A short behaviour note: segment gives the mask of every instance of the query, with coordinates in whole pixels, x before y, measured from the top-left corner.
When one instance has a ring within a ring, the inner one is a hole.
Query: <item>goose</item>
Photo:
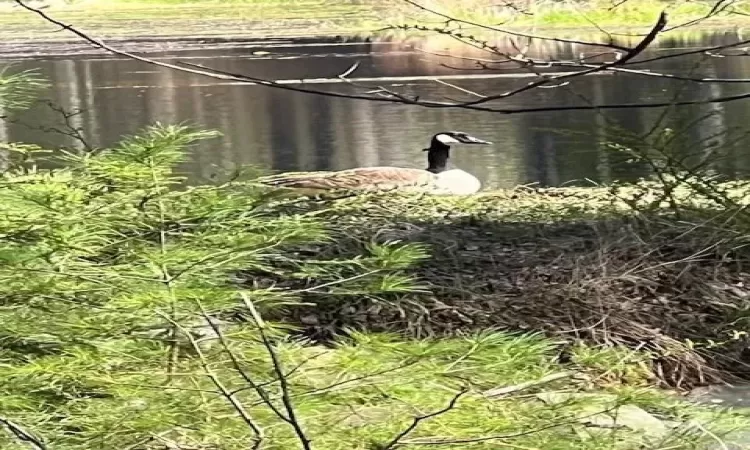
[[[365,167],[336,171],[282,174],[265,178],[262,183],[270,186],[318,191],[325,190],[383,191],[388,190],[411,191],[441,195],[470,195],[479,191],[482,183],[474,176],[460,169],[447,169],[451,145],[460,144],[489,145],[493,144],[460,131],[445,131],[435,134],[432,138],[429,147],[422,150],[427,152],[428,167],[424,169],[385,166],[375,167]]]

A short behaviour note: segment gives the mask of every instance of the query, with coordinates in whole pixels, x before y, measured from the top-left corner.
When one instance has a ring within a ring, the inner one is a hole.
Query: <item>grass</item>
[[[653,26],[662,11],[668,11],[671,26],[688,22],[705,17],[713,10],[714,3],[710,1],[703,2],[687,1],[668,2],[664,1],[630,0],[623,2],[612,2],[604,0],[574,1],[561,1],[545,0],[518,4],[517,8],[504,8],[492,7],[498,3],[479,0],[463,2],[436,1],[437,9],[450,15],[486,24],[497,24],[505,21],[505,25],[549,27],[584,28],[595,30],[595,26],[619,29],[625,28]],[[724,25],[731,22],[740,23],[748,21],[743,14],[748,6],[746,2],[738,2],[705,24]]]
[[[442,445],[446,448],[494,449],[499,448],[592,450],[649,448],[700,449],[712,440],[706,429],[722,438],[747,424],[750,417],[712,407],[691,405],[676,396],[648,386],[647,373],[627,351],[580,346],[573,349],[571,361],[562,367],[557,359],[558,349],[555,343],[533,334],[519,335],[487,331],[458,338],[409,341],[390,335],[355,333],[334,348],[312,347],[293,342],[281,343],[276,347],[285,367],[299,367],[288,379],[295,409],[314,448],[338,450],[387,448],[386,444],[410,426],[414,418],[445,409],[458,394],[465,391],[453,408],[424,421],[402,440],[405,447],[428,441],[479,440],[471,444]],[[68,448],[86,448],[84,442],[96,442],[97,436],[88,430],[111,429],[107,445],[132,446],[144,431],[154,429],[165,440],[183,446],[196,442],[225,449],[246,448],[251,435],[246,424],[212,394],[202,400],[194,391],[211,389],[210,381],[190,374],[200,371],[197,361],[184,363],[168,390],[155,386],[160,368],[131,363],[123,358],[128,346],[100,347],[87,364],[43,358],[26,370],[30,375],[8,377],[0,371],[6,390],[0,398],[0,406],[18,422],[42,432],[49,442]],[[110,397],[82,399],[54,408],[40,395],[38,408],[65,418],[65,422],[45,421],[34,409],[18,410],[13,406],[32,387],[42,394],[50,377],[55,378],[61,391],[66,383],[108,393]],[[298,439],[287,426],[274,425],[276,419],[255,394],[245,391],[238,397],[249,406],[247,412],[266,429],[267,449],[299,449]],[[255,375],[271,369],[260,347],[235,338],[232,349]],[[232,372],[227,356],[219,349],[205,349],[205,357],[228,388],[240,388],[246,384]],[[154,428],[149,423],[156,419],[179,426]],[[195,408],[195,414],[178,413],[177,405]],[[482,393],[503,388],[506,394],[489,397]],[[77,373],[75,379],[63,380],[59,373]],[[6,440],[3,449],[19,450]],[[238,336],[238,331],[228,327],[226,334]],[[271,377],[260,377],[259,382],[274,382]],[[75,434],[65,433],[73,427],[81,431]],[[628,382],[612,382],[617,377]],[[23,389],[12,391],[22,383]]]
[[[56,17],[101,37],[172,36],[211,36],[260,38],[297,36],[372,35],[386,26],[408,23],[440,24],[445,20],[397,0],[382,2],[342,2],[330,0],[232,0],[228,1],[208,0],[112,0],[54,1],[48,11]],[[467,20],[510,28],[564,28],[599,33],[595,25],[614,30],[625,28],[640,30],[653,24],[664,7],[669,11],[672,26],[687,23],[705,16],[711,9],[711,2],[655,2],[644,0],[630,0],[613,9],[611,4],[602,0],[592,0],[588,2],[550,1],[533,2],[527,7],[510,8],[497,6],[497,2],[485,0],[469,0],[461,2],[441,0],[423,3],[438,11]],[[69,39],[70,35],[50,34],[51,28],[28,12],[7,8],[0,17],[3,38],[28,39]],[[716,18],[699,23],[706,26],[742,25],[747,23],[747,6],[744,1],[734,4]]]
[[[60,2],[45,10],[56,18],[75,25],[97,36],[116,37],[188,36],[192,37],[227,36],[261,38],[295,36],[308,36],[350,34],[373,28],[378,18],[378,8],[354,4],[347,4],[328,0],[262,1],[233,2],[229,8],[227,3],[207,2],[108,2],[85,1],[68,4]],[[25,39],[30,38],[57,40],[72,39],[69,35],[49,32],[54,29],[32,13],[15,8],[4,10],[0,16],[0,22],[4,27],[2,34],[5,38]]]

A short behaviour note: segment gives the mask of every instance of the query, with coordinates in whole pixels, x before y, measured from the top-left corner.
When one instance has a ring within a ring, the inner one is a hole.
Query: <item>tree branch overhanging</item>
[[[716,51],[741,45],[737,43],[697,51],[693,50],[681,53],[639,60],[638,56],[646,50],[667,27],[667,15],[663,11],[649,33],[635,46],[631,48],[615,44],[561,39],[524,34],[453,18],[425,7],[410,0],[403,0],[414,6],[442,17],[446,20],[446,28],[430,29],[436,32],[446,34],[461,41],[503,57],[536,75],[538,79],[515,89],[494,95],[486,95],[480,92],[471,92],[474,99],[466,101],[425,99],[418,95],[402,93],[384,86],[364,86],[356,83],[356,79],[347,78],[357,67],[349,69],[337,77],[362,91],[351,93],[305,87],[305,79],[295,85],[239,73],[234,73],[184,62],[168,63],[120,50],[52,17],[40,8],[29,6],[25,0],[14,0],[16,4],[82,39],[95,47],[120,56],[152,65],[220,80],[237,82],[250,85],[258,85],[295,92],[339,98],[418,106],[428,108],[452,108],[508,114],[543,112],[650,108],[731,102],[750,98],[750,92],[727,96],[721,96],[676,102],[640,102],[613,104],[596,104],[589,102],[582,105],[568,105],[512,108],[496,107],[493,103],[539,88],[564,86],[574,79],[597,73],[612,72],[640,76],[659,77],[680,81],[735,83],[750,82],[744,79],[720,79],[687,77],[626,68],[623,66],[709,51]],[[524,38],[609,48],[615,55],[614,61],[598,64],[575,61],[549,60],[543,61],[527,57],[524,51],[515,56],[504,54],[500,49],[465,33],[447,29],[447,24],[452,22],[463,23]],[[532,69],[555,66],[582,69],[552,76]],[[491,61],[496,64],[504,61]],[[415,26],[420,29],[427,27]]]
[[[454,22],[475,27],[489,31],[502,33],[508,35],[525,38],[563,43],[576,44],[587,46],[604,47],[621,51],[630,51],[631,49],[627,47],[618,45],[613,42],[604,43],[562,38],[542,36],[519,32],[466,20],[453,17],[430,8],[411,0],[402,0],[416,8],[442,18],[448,23]]]

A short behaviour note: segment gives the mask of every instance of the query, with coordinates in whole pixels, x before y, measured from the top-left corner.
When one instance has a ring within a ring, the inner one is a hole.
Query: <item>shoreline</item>
[[[195,51],[214,51],[223,49],[240,48],[244,49],[293,46],[336,45],[351,45],[368,43],[379,44],[375,42],[369,42],[364,39],[348,38],[336,35],[323,34],[318,36],[296,36],[263,38],[239,35],[235,36],[207,36],[203,37],[185,36],[153,36],[105,38],[106,43],[116,45],[120,50],[136,53],[153,55],[161,53],[168,54]],[[84,56],[88,57],[103,56],[118,57],[106,51],[91,45],[80,39],[21,41],[6,41],[0,44],[0,58],[18,59],[57,58]]]
[[[105,6],[94,3],[63,6],[51,6],[43,11],[64,23],[72,25],[93,38],[116,44],[126,51],[151,54],[197,50],[217,50],[229,45],[250,48],[254,46],[295,45],[316,43],[341,44],[388,42],[438,36],[425,32],[384,29],[389,25],[407,22],[422,23],[428,26],[441,26],[437,21],[424,18],[424,14],[406,15],[402,10],[364,4],[340,5],[324,10],[314,0],[295,3],[291,6],[269,0],[262,0],[254,8],[242,3],[230,4],[223,8],[209,8],[206,2],[179,4],[112,3]],[[70,33],[59,29],[28,11],[2,6],[0,10],[0,58],[24,58],[103,55],[108,53],[97,49]],[[635,39],[651,27],[647,22],[630,22],[632,27],[606,26],[602,29],[564,21],[536,24],[521,22],[497,25],[508,32],[529,33],[542,36],[608,40],[607,32],[623,42]],[[696,25],[667,31],[662,36],[682,36],[704,32],[721,31],[741,34],[750,24],[750,17],[733,16],[728,18],[706,20]],[[501,38],[504,34],[477,31],[476,35],[493,39]],[[684,22],[684,18],[672,18],[672,27]],[[493,23],[490,17],[486,20],[477,19],[482,23]],[[472,27],[464,27],[471,32]]]
[[[269,37],[250,33],[192,36],[185,34],[164,35],[102,36],[93,31],[88,33],[91,37],[116,45],[119,49],[127,52],[154,55],[162,53],[169,57],[173,53],[196,51],[215,51],[224,49],[241,48],[246,49],[279,47],[353,45],[388,45],[396,41],[408,41],[412,39],[430,39],[430,36],[405,35],[401,36],[378,36],[369,31],[359,31],[340,33],[333,31],[324,31],[294,34],[280,34]],[[108,52],[92,45],[79,38],[65,38],[53,39],[38,37],[22,39],[1,39],[0,44],[0,59],[19,60],[46,58],[113,56]],[[690,30],[690,34],[722,31],[740,34],[741,30],[737,28],[730,30],[717,27],[701,27],[703,28]],[[542,29],[539,34],[544,36],[557,37],[561,35],[551,33],[564,31],[564,29]],[[522,32],[527,30],[510,28],[507,30]],[[565,29],[572,32],[576,29]],[[440,39],[441,35],[434,38]]]

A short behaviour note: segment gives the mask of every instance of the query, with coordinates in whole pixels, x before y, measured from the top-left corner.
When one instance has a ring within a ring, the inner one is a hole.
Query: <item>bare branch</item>
[[[29,447],[35,450],[47,450],[47,447],[42,440],[36,437],[21,426],[7,418],[0,416],[0,424],[7,428],[17,439],[29,445]]]
[[[236,389],[232,391],[228,391],[231,395],[235,395],[246,389],[254,389],[261,399],[261,403],[267,406],[283,421],[289,423],[290,419],[274,404],[270,396],[265,390],[261,384],[256,382],[242,367],[236,354],[231,349],[227,340],[219,326],[212,320],[200,302],[196,303],[203,317],[207,322],[217,337],[224,351],[229,357],[232,365],[236,371],[249,386],[243,389]]]
[[[538,61],[522,56],[508,58],[524,67],[532,66],[549,67],[553,65],[584,68],[584,70],[551,76],[538,74],[543,78],[516,89],[500,94],[462,102],[425,100],[416,95],[407,95],[379,86],[363,94],[326,91],[304,87],[306,80],[297,80],[292,83],[281,82],[179,62],[174,64],[156,60],[119,50],[91,37],[69,25],[55,19],[39,9],[27,5],[25,0],[14,0],[17,4],[48,21],[80,37],[91,44],[108,52],[153,65],[218,79],[258,85],[302,93],[349,99],[411,105],[429,108],[457,108],[506,114],[514,114],[539,112],[655,108],[729,102],[750,98],[749,93],[678,102],[603,104],[568,105],[541,107],[502,108],[485,105],[490,102],[505,99],[536,88],[557,83],[561,84],[571,79],[597,73],[625,71],[623,66],[672,57],[677,55],[668,55],[642,60],[634,60],[655,38],[666,27],[666,14],[662,13],[658,21],[647,35],[636,47],[632,48],[578,41],[561,40],[565,42],[608,47],[625,52],[624,56],[609,63],[598,65],[588,65],[571,61]],[[437,31],[502,56],[502,51],[484,42],[453,30],[438,30]],[[647,71],[632,71],[628,68],[627,73],[644,76],[660,76],[677,80],[686,79],[680,76],[663,74],[652,75]],[[706,83],[712,82],[742,83],[746,80],[697,78],[687,80]],[[350,68],[335,80],[352,83],[347,77],[354,68]],[[742,43],[736,43],[714,47],[707,50],[715,51],[738,46]],[[516,33],[518,37],[554,40],[554,39]],[[683,52],[681,56],[708,51],[704,50]],[[495,31],[505,32],[503,30],[487,27]]]
[[[515,4],[511,2],[506,1],[501,3],[500,3],[496,6],[502,6],[502,7],[510,9],[521,14],[529,16],[535,15],[531,12],[527,10],[522,8]]]
[[[389,373],[395,372],[414,365],[419,362],[418,358],[393,367],[350,378],[330,384],[326,386],[309,390],[301,393],[292,395],[292,398],[314,395],[329,392],[339,387],[365,380]],[[264,403],[262,402],[258,402],[251,405],[254,406]],[[237,390],[239,391],[245,388],[242,388]]]
[[[243,292],[239,292],[243,301],[248,308],[255,322],[261,337],[262,342],[270,356],[274,371],[278,380],[281,393],[281,400],[287,414],[288,422],[292,427],[300,442],[304,450],[312,450],[311,441],[307,436],[302,427],[296,415],[296,412],[291,398],[289,385],[285,375],[282,363],[275,348],[268,338],[266,331],[267,326],[258,313],[249,297]]]
[[[717,0],[711,9],[703,16],[665,29],[665,31],[670,31],[675,29],[688,27],[697,24],[720,14],[728,10],[735,2],[735,0]]]
[[[156,60],[119,50],[91,37],[71,26],[53,18],[43,11],[26,4],[24,0],[15,0],[17,4],[41,17],[45,20],[58,26],[80,37],[94,46],[125,57],[158,66],[230,81],[249,82],[291,91],[345,98],[394,103],[412,104],[421,106],[438,108],[445,107],[457,107],[476,110],[503,112],[493,108],[477,107],[478,103],[507,97],[515,93],[507,93],[495,98],[481,99],[477,101],[460,103],[448,102],[427,101],[416,98],[409,98],[396,92],[380,87],[376,95],[347,94],[296,87],[281,84],[274,81],[201,67],[193,64],[183,63],[178,65]],[[577,73],[578,77],[604,69],[591,69]],[[516,92],[519,93],[531,89],[536,86],[528,86]],[[542,80],[539,85],[551,82]],[[519,35],[525,37],[532,37],[528,35]]]
[[[603,64],[584,71],[563,75],[547,77],[535,82],[530,83],[521,88],[498,95],[492,96],[488,96],[482,99],[471,102],[466,102],[462,104],[468,106],[475,105],[502,98],[506,98],[531,89],[553,82],[586,75],[605,70],[609,68],[624,64],[636,57],[641,53],[655,40],[659,33],[667,25],[667,17],[665,12],[662,12],[659,19],[650,32],[637,46],[627,52],[625,56],[611,63]]]
[[[188,64],[177,65],[144,57],[128,52],[119,50],[91,37],[70,25],[64,23],[53,18],[39,8],[35,8],[26,4],[24,0],[13,0],[21,7],[38,15],[45,20],[62,28],[78,36],[94,46],[112,53],[149,64],[189,73],[207,76],[212,78],[242,82],[251,82],[262,85],[275,87],[281,89],[304,93],[319,94],[335,97],[359,99],[395,103],[417,103],[404,98],[391,98],[344,94],[332,92],[318,91],[310,89],[300,88],[280,84],[273,81],[255,77],[228,73],[212,69],[208,70],[200,70],[190,67],[201,67],[196,65]],[[436,102],[431,102],[436,106],[452,106],[449,104],[443,104]]]
[[[71,138],[80,143],[84,150],[88,152],[94,151],[94,147],[89,144],[83,133],[83,130],[73,124],[73,118],[84,113],[84,110],[77,109],[69,111],[49,100],[33,102],[36,104],[44,104],[59,115],[63,121],[62,128],[54,126],[34,125],[30,125],[19,119],[13,118],[6,116],[0,116],[0,119],[12,124],[19,125],[31,130],[39,131],[45,133],[57,134]]]
[[[750,44],[750,40],[746,40],[735,43],[666,55],[652,58],[632,61],[621,61],[603,69],[609,72],[618,72],[649,77],[666,78],[679,81],[689,81],[699,83],[718,83],[737,84],[750,83],[750,78],[728,78],[692,77],[652,71],[626,68],[626,66],[656,61],[663,59],[700,54],[711,56],[722,57],[731,55],[716,54],[715,52],[743,45]],[[440,64],[446,67],[456,70],[478,70],[482,71],[491,69],[490,65],[517,63],[522,66],[527,65],[550,67],[565,67],[591,69],[602,68],[602,65],[583,63],[588,59],[606,55],[606,52],[600,53],[586,57],[582,56],[576,61],[572,60],[568,61],[561,60],[557,61],[545,60],[507,55],[498,50],[495,54],[502,56],[502,60],[452,55],[417,48],[418,51],[432,55],[474,62],[479,68],[463,68]],[[569,74],[578,76],[585,75],[586,73],[575,72]],[[750,56],[745,49],[740,55],[745,56]],[[469,36],[461,35],[465,38],[474,39]]]
[[[510,386],[495,388],[486,391],[482,394],[487,397],[498,397],[525,390],[530,388],[562,379],[573,377],[574,372],[558,372],[546,376],[539,379],[525,382]]]
[[[414,417],[410,425],[408,426],[385,445],[378,447],[378,450],[392,450],[403,445],[402,440],[415,430],[421,422],[438,416],[446,413],[454,409],[459,399],[469,391],[464,388],[454,395],[448,404],[444,407],[431,413]]]
[[[80,109],[71,111],[67,111],[63,107],[55,105],[51,102],[48,102],[48,106],[62,117],[65,126],[65,130],[62,133],[72,138],[81,143],[85,150],[89,152],[93,151],[93,148],[83,134],[83,130],[75,125],[72,121],[73,118],[83,113],[85,111]]]
[[[708,19],[715,17],[723,12],[727,12],[729,15],[734,14],[743,15],[734,8],[736,1],[734,0],[717,0],[716,2],[708,12],[701,17],[694,19],[665,28],[664,32],[672,31],[676,29],[683,28],[696,25]],[[643,34],[633,33],[610,33],[613,35],[634,37],[643,36]],[[628,2],[630,0],[620,0],[607,10],[611,11]],[[685,3],[691,2],[691,0],[687,0]]]
[[[306,392],[299,394],[300,396],[304,396],[328,392],[338,387],[360,381],[379,376],[388,373],[395,372],[414,365],[420,361],[417,358],[406,362],[397,366],[355,377],[346,379],[323,387],[310,390]]]
[[[252,448],[254,450],[258,450],[262,447],[264,440],[264,434],[263,430],[248,413],[239,399],[226,387],[218,376],[211,368],[199,344],[195,339],[190,332],[177,322],[168,314],[158,313],[166,320],[170,322],[174,327],[180,329],[186,336],[191,346],[197,355],[200,363],[204,371],[207,376],[222,395],[232,406],[241,418],[255,434],[255,438]]]
[[[354,72],[359,66],[359,61],[356,61],[351,67],[341,74],[338,77],[343,80],[344,79]]]
[[[609,8],[608,7],[608,11],[612,11],[620,6],[621,6],[631,0],[620,0],[616,2]]]
[[[609,412],[617,408],[612,407],[597,412],[577,417],[576,419],[552,423],[544,426],[524,431],[513,433],[484,436],[475,438],[447,438],[443,439],[437,438],[433,439],[429,438],[408,440],[401,443],[405,445],[446,445],[463,444],[485,442],[495,440],[506,440],[530,435],[551,429],[557,428],[563,426],[580,424],[581,420]]]
[[[745,45],[750,45],[750,39],[747,39],[729,44],[725,44],[709,47],[691,50],[687,50],[682,52],[672,53],[649,58],[641,59],[634,61],[628,64],[641,64],[670,59],[699,54],[710,54],[719,51],[739,47]]]
[[[455,18],[448,15],[422,5],[411,0],[402,0],[419,9],[434,15],[442,17],[449,21],[460,23],[476,27],[495,32],[498,32],[513,36],[534,39],[556,42],[601,47],[606,47],[623,51],[630,51],[629,48],[615,44],[611,42],[607,43],[585,41],[570,39],[542,36],[535,35],[508,30],[471,21]]]
[[[662,11],[656,23],[648,34],[632,49],[628,49],[624,56],[615,60],[614,62],[593,66],[586,70],[553,76],[544,76],[539,80],[529,83],[524,86],[498,95],[486,96],[478,100],[454,104],[455,106],[464,107],[474,106],[496,100],[507,98],[551,83],[576,77],[580,77],[602,71],[625,64],[640,54],[655,40],[658,35],[667,25],[667,13]],[[498,54],[502,55],[511,60],[517,61],[522,64],[533,64],[534,62],[525,58],[522,51],[519,50],[519,56],[513,56],[505,55],[495,47],[488,46],[484,46],[494,50]],[[432,11],[423,7],[409,0],[403,0],[409,3],[432,12]],[[456,35],[463,38],[467,38],[477,41],[472,36],[463,35]],[[449,17],[439,13],[435,13],[445,17]]]

